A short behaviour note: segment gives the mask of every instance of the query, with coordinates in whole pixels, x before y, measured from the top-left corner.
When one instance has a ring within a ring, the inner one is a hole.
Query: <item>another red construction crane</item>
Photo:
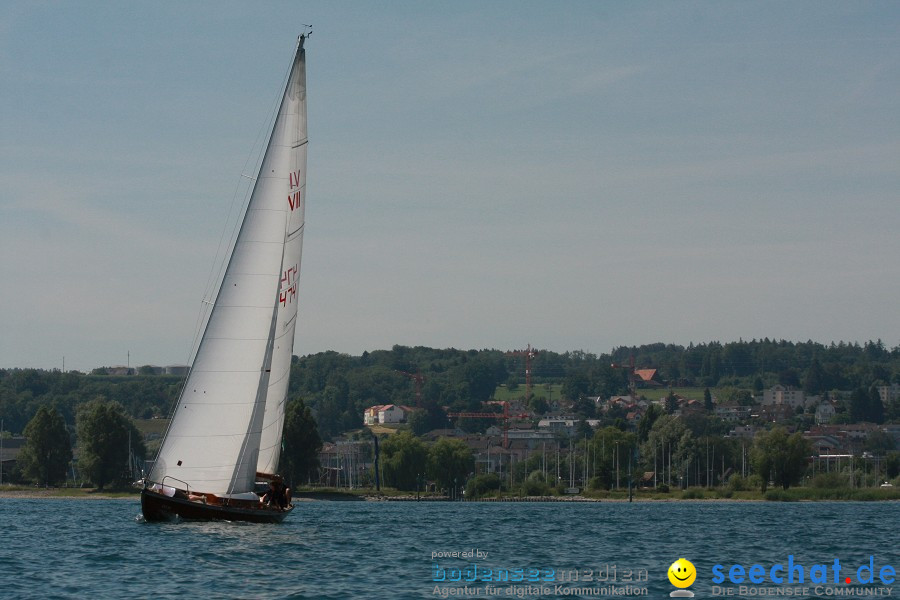
[[[417,371],[415,374],[400,370],[396,370],[397,372],[402,374],[413,380],[415,384],[416,408],[422,408],[422,385],[426,379],[424,375]]]
[[[503,401],[503,413],[477,412],[455,412],[447,413],[448,417],[469,418],[482,418],[503,419],[503,431],[504,437],[503,444],[503,448],[508,448],[508,431],[510,419],[519,419],[526,420],[532,417],[526,413],[515,415],[509,414],[509,402]]]
[[[529,343],[526,350],[508,351],[506,354],[510,356],[525,356],[526,395],[526,403],[530,402],[532,385],[531,377],[532,373],[532,361],[539,351],[531,348]]]

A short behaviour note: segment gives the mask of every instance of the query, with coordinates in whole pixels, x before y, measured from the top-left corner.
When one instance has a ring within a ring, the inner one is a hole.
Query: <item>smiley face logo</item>
[[[680,558],[669,567],[667,572],[669,580],[675,587],[682,588],[686,588],[692,585],[696,578],[696,570],[693,564],[684,558]]]

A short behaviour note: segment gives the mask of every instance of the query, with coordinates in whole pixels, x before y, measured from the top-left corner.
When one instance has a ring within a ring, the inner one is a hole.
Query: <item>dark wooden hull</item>
[[[185,498],[170,497],[144,488],[141,494],[141,505],[143,516],[146,521],[170,521],[179,519],[206,521],[216,520],[229,521],[241,521],[257,523],[280,523],[293,509],[293,505],[285,510],[276,509],[265,507],[245,507],[223,504],[208,504],[189,500]]]

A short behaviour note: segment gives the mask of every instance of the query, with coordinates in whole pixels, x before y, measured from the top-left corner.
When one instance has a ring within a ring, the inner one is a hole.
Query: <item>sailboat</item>
[[[307,148],[307,114],[304,35],[300,36],[277,115],[252,192],[192,364],[152,470],[144,480],[141,498],[143,518],[148,521],[183,519],[281,522],[293,508],[264,504],[255,490],[259,481],[281,482],[277,473],[298,304],[298,288],[304,224]]]

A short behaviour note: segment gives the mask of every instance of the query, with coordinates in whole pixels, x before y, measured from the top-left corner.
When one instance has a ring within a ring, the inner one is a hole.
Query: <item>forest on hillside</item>
[[[724,343],[714,342],[684,346],[663,343],[613,349],[611,353],[598,355],[581,351],[557,352],[536,349],[531,362],[533,385],[558,385],[567,408],[579,409],[578,400],[590,396],[608,397],[628,392],[628,367],[657,369],[659,381],[670,386],[719,387],[757,392],[779,383],[794,386],[814,395],[830,391],[870,390],[872,386],[900,383],[900,347],[888,348],[881,342],[822,344],[809,341],[801,343],[766,339]],[[464,411],[487,411],[483,403],[492,398],[499,384],[525,397],[525,358],[522,353],[491,349],[467,350],[396,346],[388,350],[378,350],[355,356],[330,351],[293,358],[289,392],[292,397],[301,397],[312,409],[324,439],[361,427],[364,408],[378,404],[416,405],[417,378],[423,409],[418,426],[425,430],[448,425],[444,409]],[[138,369],[139,374],[127,376],[108,375],[103,368],[89,374],[28,369],[0,369],[0,416],[5,431],[18,435],[41,406],[54,407],[72,428],[79,406],[97,398],[115,401],[133,418],[168,417],[183,382],[183,377],[147,374],[151,369]],[[535,395],[531,408],[540,414],[548,409],[545,398]],[[885,419],[898,420],[898,406],[885,406]],[[465,427],[485,426],[474,420]]]

